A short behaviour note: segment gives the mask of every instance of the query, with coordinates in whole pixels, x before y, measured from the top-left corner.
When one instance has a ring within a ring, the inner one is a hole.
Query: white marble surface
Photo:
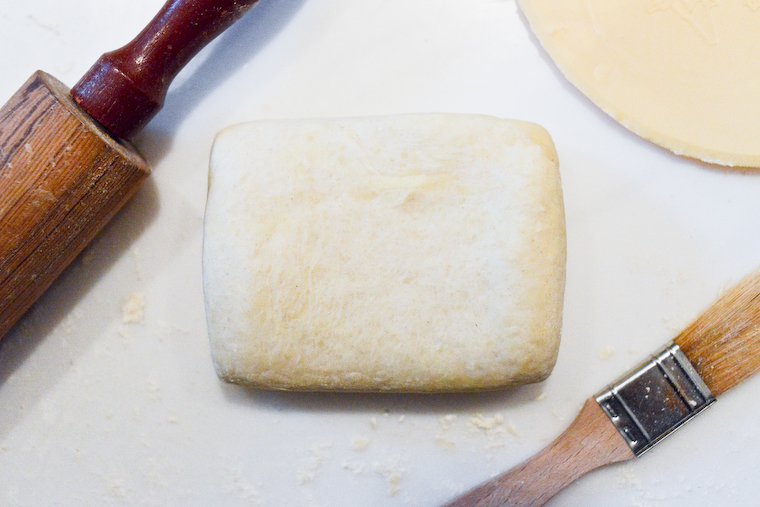
[[[760,174],[723,170],[680,159],[635,137],[602,114],[559,75],[531,36],[513,0],[262,0],[259,6],[182,74],[161,113],[137,142],[156,170],[150,182],[0,346],[0,505],[270,505],[274,506],[435,505],[528,457],[564,429],[583,400],[672,336],[731,283],[760,264]],[[211,366],[204,323],[200,261],[207,159],[214,132],[229,124],[253,119],[376,114],[431,111],[483,113],[535,121],[547,127],[557,143],[566,193],[569,257],[563,344],[555,372],[547,382],[504,393],[446,396],[289,395],[252,392],[218,382]],[[760,410],[753,395],[760,387],[758,377],[725,396],[704,416],[639,461],[599,471],[561,493],[552,506],[652,505],[656,506],[757,505]],[[5,3],[0,13],[0,97],[8,97],[39,67],[72,85],[100,54],[129,40],[158,9],[162,0],[28,0]],[[144,321],[125,324],[121,310],[132,294],[145,298]],[[504,417],[490,432],[473,428],[471,417]]]

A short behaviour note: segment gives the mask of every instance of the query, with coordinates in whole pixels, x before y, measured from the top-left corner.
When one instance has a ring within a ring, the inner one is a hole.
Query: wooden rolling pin
[[[0,334],[2,338],[127,201],[133,196],[150,172],[148,164],[129,142],[161,108],[170,84],[179,71],[205,46],[244,14],[257,0],[169,0],[151,22],[132,42],[120,49],[103,55],[71,91],[53,77],[41,71],[36,72],[0,111]]]

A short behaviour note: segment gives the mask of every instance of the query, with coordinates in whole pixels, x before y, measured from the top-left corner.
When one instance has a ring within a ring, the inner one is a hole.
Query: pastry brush
[[[715,402],[718,397],[760,370],[760,271],[747,278],[723,296],[670,343],[637,367],[585,402],[581,412],[567,430],[550,445],[523,464],[479,486],[449,504],[453,507],[488,507],[508,505],[542,505],[565,487],[588,472],[608,464],[630,460],[640,456]]]
[[[143,31],[123,48],[103,55],[71,91],[53,77],[41,71],[36,72],[0,110],[0,339],[11,328],[137,190],[150,172],[148,164],[129,142],[160,109],[172,79],[202,48],[239,18],[257,0],[169,0]]]

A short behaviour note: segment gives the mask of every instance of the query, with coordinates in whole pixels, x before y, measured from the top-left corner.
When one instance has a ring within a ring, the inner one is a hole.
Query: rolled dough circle
[[[636,134],[678,154],[725,166],[760,167],[760,0],[563,0],[519,0],[520,6],[538,39],[566,77],[603,110]]]

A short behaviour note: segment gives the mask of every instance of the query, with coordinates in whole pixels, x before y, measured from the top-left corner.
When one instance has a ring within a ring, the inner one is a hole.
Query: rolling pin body
[[[143,31],[126,46],[102,56],[71,91],[53,77],[41,72],[36,72],[0,110],[0,335],[1,339],[139,188],[150,172],[148,164],[128,141],[158,112],[173,78],[192,57],[245,13],[257,0],[169,0]]]

